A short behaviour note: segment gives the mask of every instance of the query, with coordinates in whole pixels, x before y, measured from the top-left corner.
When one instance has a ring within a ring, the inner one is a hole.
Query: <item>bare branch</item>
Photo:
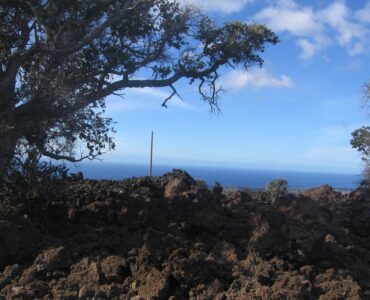
[[[167,102],[175,96],[177,96],[181,99],[183,100],[179,94],[178,93],[174,86],[171,84],[170,86],[173,92],[172,92],[170,96],[165,99],[162,104],[163,107],[168,108],[167,106]]]
[[[72,156],[60,155],[50,152],[44,149],[39,149],[41,150],[41,154],[50,158],[57,160],[64,160],[75,163],[80,162],[86,159],[92,160],[96,157],[92,157],[89,155],[79,157],[81,158],[76,158]]]
[[[220,110],[218,106],[218,96],[221,91],[222,93],[222,88],[217,86],[216,84],[219,77],[217,71],[214,71],[213,74],[212,80],[202,79],[201,78],[201,82],[198,87],[199,94],[201,95],[203,100],[207,102],[210,106],[212,112],[217,112],[219,114]],[[204,90],[204,85],[207,85],[207,90],[208,88],[209,92],[205,91]]]

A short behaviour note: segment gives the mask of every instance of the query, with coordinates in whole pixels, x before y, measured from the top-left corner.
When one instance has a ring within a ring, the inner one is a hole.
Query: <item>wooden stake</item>
[[[150,165],[149,172],[149,176],[152,177],[152,170],[153,154],[153,130],[151,133],[151,143],[150,158]]]

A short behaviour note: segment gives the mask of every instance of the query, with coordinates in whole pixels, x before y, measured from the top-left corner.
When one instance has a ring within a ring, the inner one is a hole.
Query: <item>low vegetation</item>
[[[278,178],[271,181],[271,182],[266,185],[265,189],[268,194],[273,198],[276,199],[279,197],[281,197],[287,194],[288,190],[288,180]]]

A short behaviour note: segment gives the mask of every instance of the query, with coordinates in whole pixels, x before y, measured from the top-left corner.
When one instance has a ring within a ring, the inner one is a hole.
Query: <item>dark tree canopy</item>
[[[71,0],[67,1],[53,0],[0,0],[0,176],[5,172],[19,147],[37,149],[39,154],[55,159],[78,161],[84,158],[93,158],[115,146],[108,134],[112,128],[111,120],[103,117],[104,98],[128,88],[157,87],[170,87],[173,92],[168,99],[164,99],[163,106],[177,93],[175,83],[181,79],[197,85],[201,98],[217,109],[217,72],[221,66],[243,65],[246,69],[251,65],[262,65],[263,61],[260,55],[264,50],[266,44],[277,44],[278,37],[264,25],[231,22],[218,26],[195,7],[181,5],[172,0]],[[82,152],[78,151],[77,145],[85,145]]]

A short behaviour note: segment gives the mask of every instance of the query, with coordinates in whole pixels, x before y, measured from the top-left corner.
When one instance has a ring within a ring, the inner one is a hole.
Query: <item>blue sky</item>
[[[155,134],[154,163],[176,167],[187,165],[331,172],[359,173],[362,166],[360,156],[350,145],[351,131],[370,122],[361,104],[363,84],[370,79],[370,1],[326,1],[258,0],[190,0],[202,6],[205,12],[219,23],[237,19],[248,22],[254,21],[266,24],[280,36],[281,44],[269,47],[264,55],[265,63],[263,69],[253,68],[246,71],[239,69],[222,69],[220,83],[226,91],[220,98],[221,115],[210,114],[208,105],[203,103],[195,90],[185,82],[179,82],[176,87],[184,100],[173,99],[168,104],[168,109],[162,108],[160,104],[171,93],[171,89],[133,89],[124,91],[124,99],[112,96],[107,99],[107,115],[117,121],[115,139],[118,149],[103,156],[105,162],[136,163],[147,163],[148,159],[150,134],[153,129]]]

